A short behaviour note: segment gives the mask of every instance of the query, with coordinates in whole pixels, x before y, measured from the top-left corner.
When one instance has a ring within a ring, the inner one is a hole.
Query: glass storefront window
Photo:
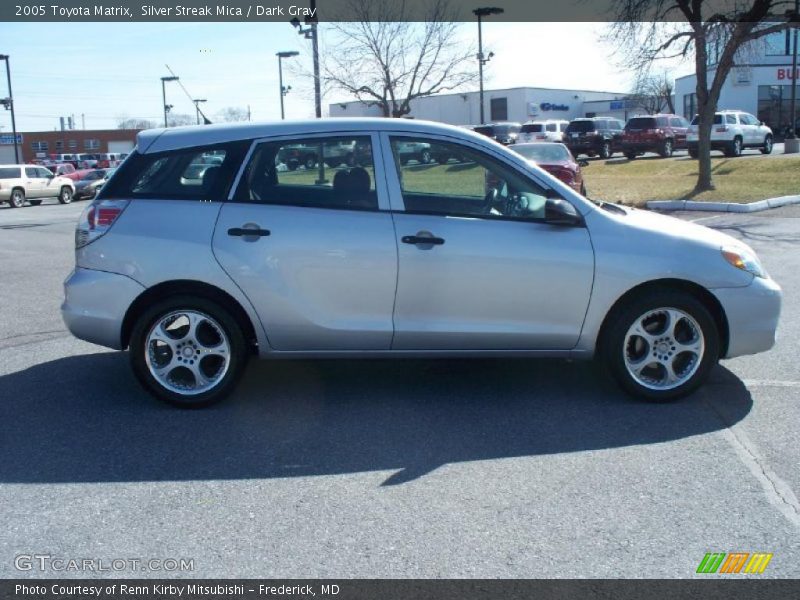
[[[791,112],[791,85],[763,85],[758,87],[758,111],[757,118],[763,121],[772,128],[777,135],[782,135],[786,129],[791,124],[789,123]],[[800,115],[800,97],[796,102],[797,114]]]

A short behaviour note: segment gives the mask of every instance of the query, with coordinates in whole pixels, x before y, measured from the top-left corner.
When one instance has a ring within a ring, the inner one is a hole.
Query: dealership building
[[[738,60],[724,83],[718,104],[718,109],[741,110],[752,114],[769,125],[777,133],[782,132],[789,124],[790,118],[791,86],[793,81],[790,30],[775,33],[753,42],[739,55],[747,58]],[[676,79],[675,86],[676,110],[681,111],[684,117],[691,119],[697,113],[696,86],[696,76],[692,74]],[[716,60],[720,53],[711,45],[709,49],[709,81],[714,77]],[[796,105],[800,116],[800,101]]]
[[[123,153],[130,152],[135,146],[137,133],[141,130],[129,129],[89,130],[68,130],[61,131],[17,132],[17,141],[21,162],[29,163],[38,158],[44,158],[50,154],[105,153]],[[11,164],[15,163],[14,138],[10,132],[4,131],[0,136],[0,164]]]
[[[610,116],[625,120],[635,112],[625,100],[627,94],[615,92],[540,88],[536,87],[519,87],[506,89],[484,91],[484,109],[486,122],[543,120],[548,119],[570,120],[579,117]],[[411,111],[408,117],[435,121],[458,125],[475,125],[480,123],[480,92],[440,94],[416,99],[410,102]],[[380,108],[367,102],[357,101],[329,104],[330,117],[347,117],[382,116]]]

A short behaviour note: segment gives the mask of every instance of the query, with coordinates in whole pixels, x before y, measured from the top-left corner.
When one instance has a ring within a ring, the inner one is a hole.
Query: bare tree
[[[148,129],[155,128],[158,126],[155,121],[139,118],[132,118],[120,117],[117,126],[118,129]]]
[[[229,122],[235,122],[248,121],[250,116],[249,110],[241,107],[226,107],[215,114],[220,121]]]
[[[169,127],[181,126],[188,125],[192,125],[196,123],[196,117],[192,115],[186,114],[173,113],[169,112],[168,115],[167,120]]]
[[[410,113],[410,103],[415,99],[459,88],[476,80],[477,76],[474,61],[475,51],[458,39],[459,25],[451,20],[455,14],[451,9],[448,0],[430,0],[424,22],[410,22],[411,15],[404,0],[349,0],[348,4],[350,22],[333,23],[327,28],[337,41],[322,65],[322,80],[331,87],[346,91],[367,104],[379,107],[385,117],[401,117]]]
[[[721,2],[713,0],[613,0],[615,24],[611,26],[609,33],[627,65],[645,73],[659,59],[694,56],[696,83],[697,110],[699,117],[699,140],[698,145],[699,173],[694,193],[713,189],[710,154],[710,138],[714,115],[723,85],[739,54],[751,43],[768,34],[789,28],[797,19],[797,15],[787,11],[794,6],[794,0],[742,0],[735,2]]]
[[[673,98],[674,87],[673,80],[669,74],[665,72],[659,75],[642,74],[638,77],[628,98],[629,104],[636,108],[640,108],[649,114],[654,114],[664,112],[675,113]]]

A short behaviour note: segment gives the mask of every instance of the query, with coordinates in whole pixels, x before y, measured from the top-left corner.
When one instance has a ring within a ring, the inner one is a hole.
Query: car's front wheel
[[[761,149],[761,154],[771,154],[773,147],[773,140],[771,135],[767,135],[765,138],[764,143]]]
[[[668,139],[663,142],[663,143],[659,151],[660,156],[663,158],[668,158],[672,156],[673,152],[673,145],[672,140]]]
[[[719,335],[714,319],[701,301],[687,293],[664,290],[646,293],[623,306],[613,317],[604,329],[604,338],[601,342],[601,353],[611,373],[625,391],[634,396],[651,401],[667,401],[683,397],[695,391],[705,380],[719,357]]]
[[[67,186],[63,186],[59,192],[58,199],[61,204],[68,204],[72,201],[73,197],[73,193],[72,189]]]
[[[133,327],[130,344],[130,360],[134,373],[144,388],[156,397],[177,407],[194,408],[208,406],[221,400],[231,392],[244,369],[248,357],[246,343],[241,328],[229,312],[212,301],[186,296],[177,296],[158,303],[141,315]]]
[[[610,158],[611,154],[611,147],[610,142],[606,141],[601,145],[599,154],[601,158],[606,159]]]

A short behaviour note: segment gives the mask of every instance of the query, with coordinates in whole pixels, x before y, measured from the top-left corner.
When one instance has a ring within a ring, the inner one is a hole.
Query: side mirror
[[[548,224],[573,227],[581,225],[583,221],[581,216],[572,204],[549,193],[545,205],[545,220]]]

